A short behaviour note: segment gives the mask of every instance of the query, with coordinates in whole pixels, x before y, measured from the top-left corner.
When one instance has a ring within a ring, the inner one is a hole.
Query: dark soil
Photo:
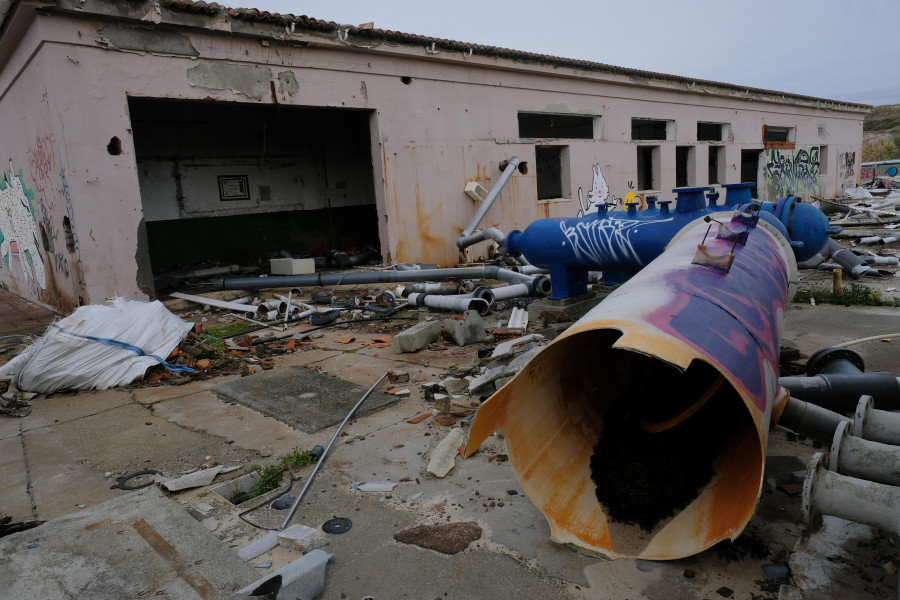
[[[640,526],[644,531],[651,531],[658,523],[684,508],[698,496],[700,490],[707,485],[714,475],[713,462],[734,433],[742,406],[733,391],[725,385],[699,410],[685,421],[666,431],[651,433],[641,428],[641,420],[652,414],[660,415],[665,412],[660,399],[665,399],[670,407],[688,406],[699,397],[695,385],[663,380],[647,383],[643,392],[619,402],[604,415],[604,428],[591,460],[592,479],[597,485],[597,497],[611,521]],[[641,400],[645,393],[648,400]]]
[[[483,530],[474,522],[458,522],[431,526],[425,525],[418,525],[410,529],[405,530],[394,535],[394,539],[402,543],[410,544],[437,551],[446,554],[455,554],[465,549],[474,541],[480,539]]]

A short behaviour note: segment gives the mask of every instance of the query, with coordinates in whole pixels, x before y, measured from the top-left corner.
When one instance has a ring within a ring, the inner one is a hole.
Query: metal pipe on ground
[[[866,372],[862,357],[851,350],[844,348],[827,348],[818,351],[811,356],[807,364],[807,377],[792,376],[779,378],[779,384],[789,390],[792,397],[841,413],[853,411],[861,395],[872,396],[880,409],[891,409],[900,408],[900,379],[889,372]]]
[[[900,414],[875,409],[872,396],[862,395],[859,400],[853,419],[852,434],[857,437],[886,444],[900,445]]]
[[[843,422],[837,426],[830,449],[829,469],[840,474],[894,486],[900,486],[900,446],[866,440],[852,435],[852,422]]]
[[[372,393],[379,384],[387,377],[388,373],[386,371],[365,393],[347,415],[338,427],[334,434],[317,461],[313,470],[307,478],[305,483],[279,527],[279,531],[283,531],[290,521],[296,510],[331,448],[345,425],[356,412],[363,403]]]
[[[408,302],[412,305],[421,307],[422,306],[443,310],[458,311],[474,310],[483,316],[489,312],[490,308],[490,303],[483,299],[469,296],[444,296],[413,293],[408,296]]]
[[[676,559],[696,554],[723,540],[738,537],[754,513],[762,487],[768,429],[779,391],[777,376],[781,318],[797,273],[791,244],[771,224],[734,214],[726,226],[734,232],[750,231],[741,245],[732,240],[705,235],[710,225],[701,219],[688,224],[657,258],[536,355],[511,381],[479,407],[465,452],[469,456],[498,429],[505,435],[510,462],[522,489],[548,520],[552,539],[590,554],[613,558]]]
[[[525,283],[531,287],[535,295],[544,296],[549,294],[551,286],[548,278],[540,275],[528,275],[493,265],[484,265],[476,267],[465,267],[441,269],[429,269],[394,271],[377,271],[322,273],[298,275],[218,279],[212,280],[213,288],[219,290],[279,288],[279,287],[328,286],[385,283],[441,281],[448,278],[463,279],[494,279],[511,283]]]
[[[900,487],[888,485],[835,473],[827,469],[825,456],[821,453],[816,453],[809,463],[803,489],[802,510],[805,522],[812,527],[817,526],[822,515],[834,516],[869,525],[900,534],[900,513],[896,507],[900,505]]]
[[[839,264],[842,269],[850,274],[854,278],[858,278],[863,275],[879,277],[891,276],[892,274],[889,272],[876,269],[866,264],[863,258],[858,256],[848,249],[843,248],[840,243],[833,239],[829,238],[826,247],[827,256]]]

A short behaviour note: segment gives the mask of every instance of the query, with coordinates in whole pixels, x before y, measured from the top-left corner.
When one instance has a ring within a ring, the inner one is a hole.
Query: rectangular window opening
[[[599,121],[600,117],[588,115],[573,115],[519,112],[518,115],[519,137],[531,139],[594,139],[597,126],[594,121]]]
[[[637,146],[637,183],[638,191],[650,191],[655,190],[655,186],[659,178],[659,146]]]
[[[794,148],[795,136],[795,128],[791,127],[773,126],[763,125],[763,143],[765,149],[790,148]]]
[[[564,199],[563,191],[568,187],[567,175],[568,171],[568,146],[535,146],[537,192],[538,200]]]
[[[819,153],[819,175],[828,175],[829,154],[827,145],[821,145]]]
[[[632,130],[632,140],[659,140],[661,141],[674,139],[674,120],[659,120],[640,118],[632,118],[631,122]]]
[[[698,122],[697,123],[697,141],[701,142],[705,141],[712,142],[722,142],[729,141],[730,131],[730,124],[724,123]]]
[[[676,146],[676,187],[689,187],[693,184],[691,176],[694,170],[693,149],[691,146]]]

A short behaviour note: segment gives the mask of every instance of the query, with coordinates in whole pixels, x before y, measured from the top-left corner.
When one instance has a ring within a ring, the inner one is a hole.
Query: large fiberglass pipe
[[[500,429],[505,435],[510,463],[525,493],[549,520],[552,539],[595,556],[673,559],[694,555],[725,539],[736,539],[753,515],[762,486],[767,434],[774,404],[787,400],[778,384],[778,354],[784,310],[797,271],[791,245],[777,229],[756,216],[735,212],[720,230],[702,219],[692,222],[670,241],[667,250],[540,352],[518,375],[481,406],[470,435],[466,454],[470,456],[491,433]]]

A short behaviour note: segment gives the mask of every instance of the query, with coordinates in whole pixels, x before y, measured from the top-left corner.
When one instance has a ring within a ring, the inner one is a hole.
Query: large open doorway
[[[269,259],[288,255],[298,257],[324,257],[331,251],[353,252],[373,248],[369,255],[377,257],[379,246],[370,132],[370,111],[160,99],[130,98],[129,103],[147,239],[138,252],[148,254],[151,273],[140,273],[139,284],[149,293],[151,275],[159,288],[173,280],[164,275],[180,269],[237,263],[246,269],[268,269]]]

